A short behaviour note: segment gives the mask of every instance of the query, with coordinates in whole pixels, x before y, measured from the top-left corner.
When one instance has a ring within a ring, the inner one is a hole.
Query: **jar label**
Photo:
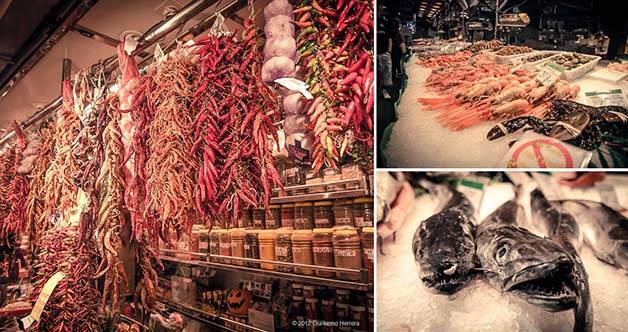
[[[231,243],[220,243],[220,248],[226,249],[230,249],[231,247]]]
[[[334,249],[334,255],[342,257],[356,257],[357,255],[357,251],[353,249]]]
[[[329,225],[330,223],[329,219],[325,218],[321,218],[319,219],[315,219],[315,223],[317,226],[322,225]]]
[[[366,256],[369,261],[373,261],[374,259],[374,250],[372,249],[363,249],[364,252]]]
[[[288,256],[288,248],[286,247],[275,247],[275,255],[278,256],[284,257]]]
[[[313,252],[316,253],[320,253],[331,254],[333,251],[331,247],[313,247]]]
[[[208,243],[206,242],[199,242],[199,249],[208,249]]]
[[[336,224],[341,225],[346,225],[351,224],[351,218],[346,218],[347,217],[343,218],[336,218]]]
[[[365,222],[365,218],[363,217],[354,217],[354,219],[356,227],[366,227],[370,226],[369,224]]]
[[[250,250],[251,248],[251,246],[247,244],[245,244],[244,247],[245,250]]]

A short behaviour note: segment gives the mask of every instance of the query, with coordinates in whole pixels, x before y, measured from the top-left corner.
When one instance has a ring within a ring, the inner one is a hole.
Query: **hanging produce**
[[[203,214],[209,215],[213,220],[225,221],[230,224],[236,223],[243,208],[267,207],[273,188],[281,187],[281,180],[275,167],[269,146],[269,136],[277,141],[276,131],[271,119],[277,115],[277,101],[267,86],[260,80],[262,56],[257,44],[258,32],[251,19],[247,19],[244,24],[243,40],[236,40],[233,34],[210,35],[198,41],[196,51],[201,71],[196,85],[193,106],[199,110],[192,136],[197,138],[189,152],[202,160],[196,180],[195,197],[197,209]]]
[[[25,175],[19,174],[18,171],[22,161],[22,155],[27,145],[26,136],[17,122],[13,121],[13,127],[17,137],[17,143],[12,149],[14,150],[12,167],[8,171],[10,178],[6,194],[2,198],[7,201],[6,207],[9,211],[4,218],[0,219],[0,239],[7,239],[10,234],[16,234],[25,230],[26,224],[26,219],[25,210],[28,197],[29,187],[29,183]]]
[[[365,168],[371,168],[373,139],[372,135],[374,95],[373,91],[372,44],[372,24],[373,4],[354,0],[333,2],[302,1],[294,11],[296,25],[300,28],[296,39],[301,70],[297,75],[302,75],[314,99],[307,103],[306,112],[309,128],[315,135],[312,157],[314,173],[325,167],[338,168],[338,162],[346,156],[351,155],[353,160]]]
[[[133,169],[133,161],[131,147],[132,146],[135,124],[129,111],[131,110],[134,103],[135,93],[140,81],[140,75],[134,57],[126,53],[124,47],[126,42],[122,41],[117,48],[117,54],[121,76],[118,82],[119,89],[117,93],[120,101],[119,105],[119,109],[122,113],[120,123],[120,127],[122,135],[122,139],[125,149],[125,159],[126,161],[124,170],[125,176],[125,180],[128,184],[131,180]]]
[[[77,227],[56,227],[49,229],[41,239],[41,249],[39,255],[39,262],[34,267],[35,273],[33,285],[33,293],[36,298],[41,292],[45,283],[57,272],[61,272],[66,275],[56,286],[45,306],[40,320],[34,324],[33,330],[40,331],[100,331],[102,319],[98,306],[100,295],[96,287],[95,275],[97,263],[97,255],[92,246],[86,245],[80,241]]]

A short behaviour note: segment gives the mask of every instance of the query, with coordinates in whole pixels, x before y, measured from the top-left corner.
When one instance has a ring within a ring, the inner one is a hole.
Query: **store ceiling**
[[[61,87],[60,81],[62,59],[69,58],[73,63],[73,72],[91,65],[115,54],[115,47],[106,43],[85,37],[76,31],[70,31],[61,38],[4,97],[0,98],[0,128],[6,128],[12,120],[22,121],[36,112],[37,108],[47,104],[60,95]],[[133,31],[144,32],[163,19],[163,9],[170,5],[180,9],[190,2],[189,0],[99,0],[76,24],[116,40],[124,31]],[[17,50],[33,32],[35,27],[43,21],[53,7],[60,1],[46,0],[27,1],[23,0],[0,0],[0,14],[5,11],[4,15],[0,15],[0,68],[5,67]],[[224,6],[229,2],[222,0],[207,9],[188,22],[183,29],[189,28],[206,17],[215,13],[216,9]],[[264,7],[270,0],[256,0],[255,4],[256,22],[259,26],[263,26],[263,17],[261,13]],[[233,30],[241,27],[239,18],[226,20],[227,27]],[[247,8],[243,8],[235,14],[242,18],[248,16],[249,12]],[[176,30],[164,38],[162,44],[174,39],[178,31]],[[152,47],[146,51],[152,51]]]
[[[435,17],[438,12],[442,9],[444,4],[444,0],[421,0],[418,6],[418,10],[417,15],[419,17],[431,19],[431,18]]]

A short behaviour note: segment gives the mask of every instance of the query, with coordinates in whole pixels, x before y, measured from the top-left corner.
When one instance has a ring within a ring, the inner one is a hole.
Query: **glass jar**
[[[360,179],[363,175],[363,173],[357,164],[346,164],[341,167],[341,174],[342,180],[351,180]],[[348,190],[361,188],[359,182],[351,182],[353,183],[346,184],[345,188]]]
[[[252,214],[253,218],[252,217],[253,222],[253,226],[251,226],[255,229],[265,229],[265,214],[266,216],[265,210],[261,209],[254,209]]]
[[[293,296],[292,298],[293,314],[297,317],[305,317],[305,306],[304,297],[300,296]]]
[[[362,269],[362,256],[361,239],[354,227],[345,227],[343,228],[339,228],[334,231],[332,238],[334,250],[334,256],[335,266],[340,268],[355,269]],[[356,281],[361,279],[360,273],[340,272],[336,272],[336,275],[339,279],[346,280]]]
[[[368,319],[367,308],[363,305],[353,305],[350,307],[351,315],[351,321],[358,322],[357,327],[354,327],[354,330],[367,331],[368,329]]]
[[[340,170],[339,170],[335,168],[328,168],[323,171],[323,181],[326,183],[340,181],[342,180],[342,176]],[[341,191],[345,189],[345,188],[344,184],[335,184],[331,185],[327,185],[326,188],[327,191]]]
[[[198,244],[199,252],[204,254],[208,254],[209,252],[209,229],[205,226],[201,227],[200,226],[197,230],[198,240]]]
[[[336,310],[337,320],[340,321],[349,322],[350,320],[350,305],[347,303],[336,303]]]
[[[338,303],[342,303],[349,304],[351,301],[351,291],[346,289],[336,289],[336,302]]]
[[[307,298],[312,298],[316,297],[316,286],[314,285],[304,285],[303,288],[303,296]]]
[[[219,242],[219,254],[222,256],[231,256],[231,239],[230,234],[228,230],[224,229],[225,230],[222,230],[218,233],[220,241]],[[224,258],[220,261],[226,264],[232,264],[232,261],[229,259],[224,259]]]
[[[369,307],[368,310],[368,315],[369,331],[374,331],[374,309],[373,307]]]
[[[320,201],[314,203],[314,223],[316,228],[328,228],[334,226],[334,216],[332,207],[334,202],[330,201]]]
[[[334,267],[334,260],[332,236],[333,232],[333,228],[317,228],[313,230],[312,247],[314,265],[329,267]],[[321,270],[316,270],[316,274],[317,276],[329,278],[335,276],[334,272]]]
[[[297,282],[293,283],[292,284],[292,291],[294,296],[303,296],[303,287],[304,285],[300,283],[295,283]]]
[[[246,228],[251,227],[252,221],[252,211],[249,209],[243,209],[243,210],[238,220],[238,227],[241,228]]]
[[[362,258],[363,266],[368,269],[368,280],[373,283],[374,277],[374,227],[364,227],[360,236],[362,248]]]
[[[292,234],[291,238],[292,244],[293,262],[295,263],[311,265],[313,264],[312,239],[312,230],[295,230]],[[302,274],[309,275],[315,274],[313,270],[309,268],[295,268],[295,272]]]
[[[305,298],[305,314],[307,319],[312,320],[318,320],[320,315],[319,314],[319,299],[310,297],[309,298]]]
[[[265,212],[265,223],[266,229],[275,229],[280,227],[281,225],[281,206],[279,205],[269,205],[267,210]]]
[[[239,257],[244,258],[244,242],[245,230],[242,228],[234,228],[230,230],[231,246],[231,255],[234,257]],[[243,266],[245,262],[238,260],[233,260],[233,264]]]
[[[306,179],[306,184],[309,185],[315,184],[319,184],[323,183],[323,177],[316,174],[311,170],[310,170],[305,173]],[[320,186],[316,186],[309,189],[308,192],[311,193],[321,193],[325,192],[325,186],[321,185]]]
[[[250,229],[246,231],[244,246],[244,250],[245,258],[256,259],[260,259],[259,246],[258,236],[259,230]],[[246,266],[250,267],[259,268],[260,267],[259,263],[253,262],[246,262]]]
[[[258,234],[259,247],[260,255],[260,259],[264,260],[275,261],[275,249],[274,245],[276,236],[275,230],[260,230]],[[260,265],[262,269],[270,270],[274,270],[276,269],[274,264],[266,263],[261,263]]]
[[[354,226],[353,213],[353,201],[348,199],[346,200],[337,200],[334,205],[333,210],[335,222],[335,226]]]
[[[294,166],[292,167],[286,168],[284,172],[286,180],[285,186],[293,186],[298,185],[305,184],[305,174],[298,166]]]
[[[275,248],[275,252],[276,260],[280,262],[293,263],[293,258],[291,241],[292,229],[285,228],[281,228],[276,231]],[[281,265],[277,265],[277,271],[286,272],[293,272],[293,268],[290,266]]]
[[[336,318],[335,303],[334,299],[327,299],[321,301],[321,312],[322,320],[326,322],[332,322],[336,321]]]
[[[285,204],[281,204],[281,226],[284,227],[293,227],[294,217],[294,203],[289,203]]]
[[[373,197],[356,198],[353,203],[353,215],[355,227],[373,227]]]
[[[220,251],[219,246],[220,241],[219,234],[222,230],[218,228],[214,228],[210,231],[209,236],[209,252],[210,256],[208,256],[208,261],[219,261],[219,260],[211,257],[211,255],[220,255]]]
[[[304,202],[300,203],[296,203],[294,209],[294,218],[293,227],[296,229],[309,229],[311,230],[314,226],[314,214],[313,203],[309,202]]]

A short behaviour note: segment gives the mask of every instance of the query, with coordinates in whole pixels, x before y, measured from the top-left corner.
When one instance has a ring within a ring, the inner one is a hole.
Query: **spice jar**
[[[321,300],[321,312],[322,320],[327,322],[331,322],[336,321],[335,303],[336,302],[332,299]]]
[[[293,296],[292,298],[293,314],[297,317],[304,317],[305,315],[305,305],[304,298],[301,296]]]
[[[361,239],[354,227],[343,227],[335,230],[332,237],[334,252],[334,256],[335,266],[340,268],[355,269],[362,269],[362,258]],[[361,279],[360,273],[340,272],[336,272],[336,275],[339,279],[356,281]]]
[[[295,263],[313,265],[312,238],[312,230],[295,230],[292,234],[291,238],[292,244],[293,262]],[[313,270],[309,268],[295,268],[295,272],[307,275],[315,274]]]
[[[231,255],[234,257],[239,257],[244,258],[244,240],[245,230],[242,228],[234,228],[230,230],[231,243]],[[234,260],[233,264],[242,266],[245,262],[238,260]]]
[[[311,170],[310,170],[305,173],[306,179],[306,184],[308,185],[319,184],[323,183],[323,177],[316,174]],[[312,187],[307,191],[310,193],[321,193],[325,192],[325,188],[324,184],[319,186]]]
[[[275,252],[276,260],[280,262],[293,263],[293,258],[291,241],[292,229],[286,229],[282,228],[277,230],[276,231],[275,248]],[[290,266],[281,265],[277,265],[277,271],[286,272],[292,272],[293,268]]]
[[[303,284],[299,283],[292,283],[292,291],[294,296],[303,296]]]
[[[341,174],[342,180],[351,180],[360,179],[363,174],[358,165],[354,164],[346,164],[341,167]],[[345,189],[359,189],[361,185],[357,182],[353,182],[346,185]]]
[[[370,307],[368,309],[368,317],[369,331],[374,331],[374,308]]]
[[[361,305],[353,305],[350,307],[351,315],[351,321],[357,322],[357,326],[355,328],[354,326],[354,331],[357,330],[364,331],[368,330],[368,319],[367,310],[365,306]]]
[[[251,227],[252,221],[252,211],[249,209],[243,209],[243,210],[238,220],[238,227],[241,228],[246,228]]]
[[[220,261],[214,258],[211,258],[211,255],[218,255],[220,254],[219,247],[219,232],[223,230],[217,228],[213,228],[210,232],[209,235],[209,252],[210,256],[208,256],[208,261]]]
[[[285,204],[281,204],[281,226],[284,227],[293,227],[294,215],[294,203],[289,203]]]
[[[225,228],[224,230],[220,230],[219,234],[218,232],[219,238],[219,254],[222,256],[231,256],[231,240],[230,233]],[[232,261],[229,259],[224,259],[224,258],[220,261],[226,264],[232,264]]]
[[[245,235],[244,250],[245,258],[256,259],[260,259],[259,246],[258,236],[259,230],[247,230]],[[257,268],[260,267],[259,263],[253,262],[246,262],[246,266]]]
[[[337,320],[340,321],[348,322],[350,319],[350,305],[347,303],[336,303],[336,310]],[[349,331],[351,330],[350,326],[347,330],[346,326],[342,326],[338,329],[342,331],[345,327],[344,331]]]
[[[342,180],[342,176],[340,170],[333,168],[328,168],[324,170],[323,175],[323,179],[325,183],[340,181]],[[333,184],[335,185],[330,185],[326,186],[328,192],[329,191],[340,191],[345,189],[345,186],[342,184]]]
[[[275,229],[280,227],[281,225],[281,206],[279,205],[269,205],[267,211],[266,209],[265,218],[265,223],[266,229]]]
[[[333,232],[333,228],[317,228],[313,230],[312,245],[314,265],[329,267],[334,267],[334,260],[332,236]],[[316,276],[325,277],[329,278],[335,276],[334,272],[322,270],[316,270]]]
[[[309,298],[305,298],[305,314],[307,319],[312,320],[317,320],[319,317],[319,300],[318,298],[308,297]]]
[[[360,239],[361,237],[362,253],[363,253],[362,258],[363,266],[368,269],[368,278],[371,283],[374,279],[374,231],[373,227],[364,227],[361,234]]]
[[[304,285],[303,288],[303,296],[307,298],[309,297],[311,298],[316,297],[316,287],[313,285]]]
[[[304,172],[301,171],[298,166],[294,166],[285,169],[284,174],[286,179],[286,183],[284,183],[288,186],[293,186],[303,184],[305,183],[304,174],[305,176]]]
[[[334,226],[334,216],[332,207],[334,202],[330,201],[320,201],[314,203],[314,223],[316,228],[328,228]]]
[[[209,229],[205,226],[197,228],[198,240],[198,244],[199,252],[204,254],[208,254],[209,252]]]
[[[260,259],[274,261],[275,259],[275,249],[274,244],[276,236],[275,230],[260,230],[258,234],[259,247],[260,255]],[[268,263],[261,263],[261,268],[268,270],[275,270],[275,265]]]
[[[252,217],[253,223],[253,228],[256,229],[265,229],[265,210],[261,209],[254,209],[252,214],[253,218]]]
[[[333,210],[335,222],[335,226],[354,226],[353,213],[353,209],[352,200],[337,200],[334,205]]]
[[[336,289],[336,302],[338,303],[342,303],[349,304],[351,299],[351,291],[346,289]]]
[[[353,213],[354,223],[356,227],[373,227],[373,197],[355,198],[353,205]]]
[[[294,220],[293,225],[295,229],[309,229],[311,230],[314,226],[314,218],[313,203],[309,202],[305,202],[301,203],[296,203],[294,210]]]

